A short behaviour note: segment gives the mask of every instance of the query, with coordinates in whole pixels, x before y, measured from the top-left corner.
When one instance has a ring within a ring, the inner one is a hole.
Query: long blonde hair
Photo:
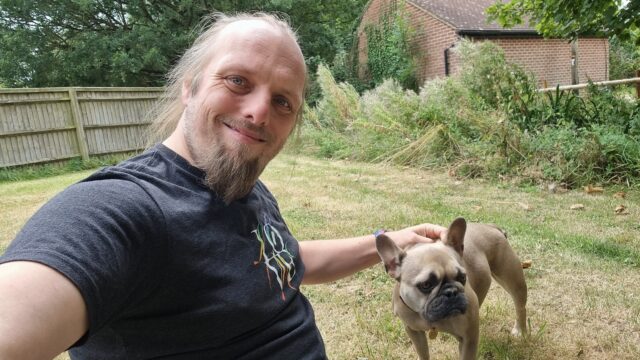
[[[167,81],[164,93],[147,114],[146,118],[151,122],[147,136],[147,147],[165,139],[174,131],[184,110],[184,106],[181,100],[182,86],[185,81],[190,83],[190,90],[193,94],[197,91],[203,72],[213,54],[218,35],[226,26],[237,21],[252,20],[259,20],[264,21],[287,34],[297,43],[299,39],[287,20],[277,15],[259,12],[255,13],[239,13],[232,16],[217,12],[205,18],[196,30],[200,34],[193,43],[167,75]],[[305,91],[307,84],[307,72],[305,63]],[[298,123],[302,115],[302,105],[298,113]]]

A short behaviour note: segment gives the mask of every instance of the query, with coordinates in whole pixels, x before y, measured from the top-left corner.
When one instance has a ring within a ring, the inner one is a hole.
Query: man
[[[258,178],[267,163],[279,152],[298,121],[303,102],[306,73],[304,59],[290,26],[268,14],[228,16],[218,15],[218,21],[198,38],[171,74],[169,99],[156,128],[173,130],[165,140],[139,156],[96,173],[58,195],[34,214],[0,260],[0,359],[49,359],[69,348],[73,359],[321,359],[327,356],[308,301],[299,291],[299,285],[334,281],[379,262],[372,235],[350,239],[295,242],[279,212],[276,201]],[[388,234],[401,246],[441,237],[445,228],[424,224]]]

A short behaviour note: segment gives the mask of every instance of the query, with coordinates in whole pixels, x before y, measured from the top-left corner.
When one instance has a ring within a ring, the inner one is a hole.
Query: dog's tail
[[[486,224],[494,228],[502,233],[505,239],[508,239],[508,235],[506,231],[494,224]]]

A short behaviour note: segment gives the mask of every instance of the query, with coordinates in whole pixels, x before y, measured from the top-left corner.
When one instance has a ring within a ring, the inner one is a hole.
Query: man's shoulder
[[[136,178],[144,178],[147,176],[161,176],[166,175],[170,162],[166,154],[163,153],[157,145],[141,153],[121,162],[116,165],[104,167],[91,175],[91,176],[84,181],[98,180],[98,179],[123,177],[131,179],[131,177]]]
[[[137,184],[143,188],[148,190],[151,188],[161,188],[165,191],[178,187],[187,188],[195,186],[201,183],[202,174],[200,170],[192,166],[184,159],[163,145],[159,144],[142,153],[116,165],[105,167],[83,180],[83,182],[100,182],[108,180],[122,180]]]
[[[252,190],[253,195],[257,197],[261,202],[266,202],[275,204],[277,207],[277,201],[274,195],[269,189],[265,183],[260,180],[258,180],[254,186]]]

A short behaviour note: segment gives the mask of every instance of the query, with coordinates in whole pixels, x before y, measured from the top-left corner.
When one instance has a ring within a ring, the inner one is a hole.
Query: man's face
[[[207,172],[207,184],[228,202],[243,196],[249,191],[266,165],[282,148],[295,125],[298,111],[302,105],[305,76],[304,60],[298,46],[292,38],[263,21],[240,21],[229,25],[219,34],[211,60],[200,77],[199,85],[193,94],[190,84],[184,84],[182,99],[186,109],[183,117],[184,137],[193,163]]]

